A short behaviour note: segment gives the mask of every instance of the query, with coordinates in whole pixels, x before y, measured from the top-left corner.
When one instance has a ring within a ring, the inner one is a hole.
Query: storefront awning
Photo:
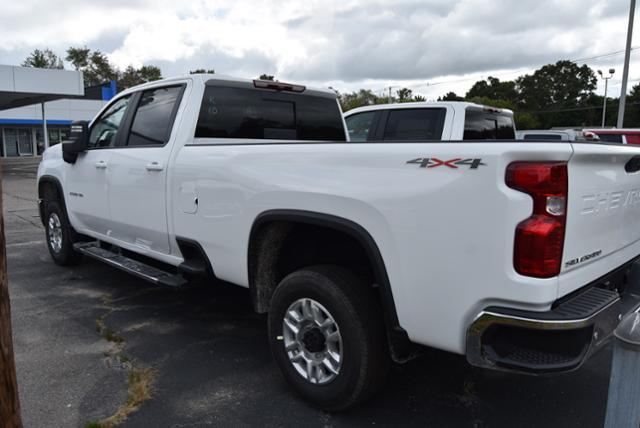
[[[0,65],[0,110],[8,109],[50,101],[63,98],[75,97],[84,95],[84,85],[82,72],[78,71],[34,68]]]

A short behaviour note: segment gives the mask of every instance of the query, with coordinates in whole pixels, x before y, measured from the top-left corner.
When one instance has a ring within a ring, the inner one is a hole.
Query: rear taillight
[[[566,162],[514,162],[507,167],[506,178],[506,184],[510,187],[528,194],[533,198],[533,210],[532,215],[517,226],[515,235],[514,252],[514,266],[516,271],[523,275],[542,278],[554,277],[560,273],[566,222],[566,208],[568,183]]]

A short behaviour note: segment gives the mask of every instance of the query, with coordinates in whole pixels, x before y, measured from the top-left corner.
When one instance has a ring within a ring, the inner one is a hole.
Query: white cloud
[[[531,70],[543,64],[566,58],[583,58],[624,48],[627,6],[598,0],[493,0],[435,0],[367,1],[363,0],[259,1],[221,0],[214,2],[186,0],[180,2],[165,0],[111,0],[107,2],[88,2],[76,0],[49,1],[23,0],[18,2],[3,2],[0,8],[0,62],[25,58],[33,48],[49,47],[61,54],[70,45],[84,45],[103,50],[118,67],[159,64],[165,75],[180,74],[194,68],[213,68],[222,73],[250,77],[266,72],[287,79],[350,90],[362,87],[382,89],[386,86],[412,85],[415,91],[434,97],[452,90],[462,93],[478,78],[524,69]],[[593,68],[614,66],[620,70],[611,83],[614,88],[621,73],[622,55],[589,62]],[[633,61],[631,77],[640,79],[640,63]],[[512,73],[503,77],[509,79],[518,76]],[[448,82],[430,86],[425,83]]]

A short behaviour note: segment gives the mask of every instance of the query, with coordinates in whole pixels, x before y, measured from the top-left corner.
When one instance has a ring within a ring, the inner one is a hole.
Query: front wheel
[[[46,201],[45,216],[46,239],[48,248],[52,258],[58,264],[63,266],[77,264],[83,256],[73,249],[72,230],[65,213],[58,201]]]
[[[347,270],[337,266],[314,266],[297,271],[287,276],[278,286],[272,298],[269,316],[269,330],[272,353],[286,380],[302,396],[324,410],[337,411],[349,408],[367,399],[383,385],[390,364],[380,306],[373,289]]]

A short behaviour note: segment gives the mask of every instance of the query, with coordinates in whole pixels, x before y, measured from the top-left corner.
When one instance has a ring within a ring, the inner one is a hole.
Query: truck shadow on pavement
[[[610,349],[603,351],[575,373],[551,377],[533,377],[487,371],[471,368],[462,357],[438,351],[434,351],[405,365],[395,366],[385,389],[364,405],[344,413],[327,414],[312,407],[291,393],[272,360],[266,336],[266,317],[253,313],[247,289],[223,284],[178,290],[152,287],[145,282],[91,260],[84,260],[81,265],[72,269],[53,267],[62,287],[71,284],[102,295],[102,300],[96,298],[96,305],[103,308],[104,324],[123,338],[123,353],[139,365],[157,370],[153,397],[127,419],[123,426],[184,426],[188,425],[277,426],[305,425],[310,426],[465,426],[474,427],[517,426],[600,427],[603,421],[609,372]],[[106,393],[97,387],[83,399],[83,404],[94,406],[98,395]],[[56,287],[56,283],[47,283],[47,287]]]

